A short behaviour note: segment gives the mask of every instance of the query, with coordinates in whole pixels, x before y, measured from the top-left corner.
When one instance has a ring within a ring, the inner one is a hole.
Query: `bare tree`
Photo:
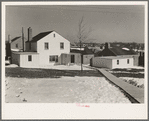
[[[85,22],[84,21],[84,17],[83,15],[79,22],[78,27],[79,27],[78,32],[77,38],[80,39],[78,40],[82,42],[90,40],[89,38],[89,34],[90,35],[92,31],[91,27],[87,28],[87,26]]]
[[[77,37],[80,43],[80,52],[82,47],[83,42],[88,41],[90,40],[89,36],[92,31],[90,27],[88,29],[86,23],[84,21],[84,17],[83,15],[78,24],[78,33]],[[83,55],[81,52],[81,72],[83,69],[82,65],[83,61],[82,63],[83,59]]]

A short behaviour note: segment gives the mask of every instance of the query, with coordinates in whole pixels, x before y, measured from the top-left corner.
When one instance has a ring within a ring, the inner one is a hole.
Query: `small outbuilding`
[[[128,56],[106,56],[104,57],[95,57],[91,59],[91,65],[95,67],[106,68],[112,69],[117,68],[125,68],[129,67],[127,68],[133,67],[134,63],[133,64],[134,60],[133,62],[133,57],[128,57],[130,56],[126,57]]]
[[[70,53],[68,54],[65,53],[61,54],[61,63],[59,63],[63,65],[76,64],[80,64],[81,62],[81,54],[79,53]]]
[[[117,58],[118,57],[119,58],[120,57],[133,58],[133,62],[134,66],[138,66],[139,64],[139,54],[131,49],[123,47],[115,47],[117,46],[113,47],[109,47],[111,46],[107,43],[105,43],[105,49],[102,51],[95,54],[95,57],[102,57],[115,56]]]
[[[12,63],[15,64],[16,64],[21,67],[39,67],[39,54],[36,52],[12,52]]]

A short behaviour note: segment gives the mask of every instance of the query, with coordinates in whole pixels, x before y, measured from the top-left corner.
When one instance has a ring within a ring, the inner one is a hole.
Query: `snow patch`
[[[127,48],[121,48],[128,51],[130,50]]]

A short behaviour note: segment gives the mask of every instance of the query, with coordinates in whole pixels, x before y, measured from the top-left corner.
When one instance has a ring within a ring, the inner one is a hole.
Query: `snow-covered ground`
[[[81,66],[79,65],[73,64],[75,65],[49,65],[37,67],[33,67],[31,68],[36,68],[47,69],[53,69],[66,70],[81,70]],[[7,67],[5,68],[10,67],[17,67],[19,66],[15,64],[11,64],[4,67]],[[92,69],[84,67],[83,66],[83,70],[92,70]],[[31,67],[24,67],[26,68],[30,68]]]
[[[129,83],[140,88],[144,88],[144,78],[129,77],[128,77],[118,77]],[[114,74],[119,73],[132,74],[137,74],[135,75],[140,74],[144,74],[144,71],[139,71],[139,69],[144,69],[144,67],[141,67],[135,66],[131,68],[127,68],[128,71],[123,70],[124,71],[119,71],[115,70],[117,71],[113,70],[108,70],[109,72]],[[138,69],[138,72],[134,71],[136,72],[129,72],[129,70],[131,70],[132,69]],[[123,69],[127,69],[125,68],[120,68]]]
[[[8,103],[131,103],[127,97],[116,87],[108,82],[104,77],[83,77],[75,76],[77,77],[72,77],[52,78],[29,79],[23,78],[19,78],[7,77],[5,83],[6,81],[5,92],[5,101]]]
[[[123,77],[118,77],[129,83],[134,85],[135,86],[142,88],[144,88],[144,78],[137,78]]]
[[[81,66],[79,65],[73,64],[75,65],[61,65],[47,66],[40,66],[40,68],[49,69],[53,69],[66,70],[81,70]],[[84,67],[83,66],[83,70],[92,70],[92,69]]]
[[[10,67],[17,67],[19,66],[15,64],[11,64],[4,67],[7,67],[5,68]]]
[[[135,74],[140,74],[138,73],[144,74],[144,72],[133,72],[121,71],[108,71],[111,73],[121,73],[125,72],[123,73]]]

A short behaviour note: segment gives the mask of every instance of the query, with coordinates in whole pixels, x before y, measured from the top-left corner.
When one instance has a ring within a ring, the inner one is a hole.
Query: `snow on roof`
[[[128,51],[131,49],[125,48],[121,48]]]
[[[130,58],[134,58],[131,56],[101,56],[103,57],[98,57],[98,58],[111,59],[117,59]]]

